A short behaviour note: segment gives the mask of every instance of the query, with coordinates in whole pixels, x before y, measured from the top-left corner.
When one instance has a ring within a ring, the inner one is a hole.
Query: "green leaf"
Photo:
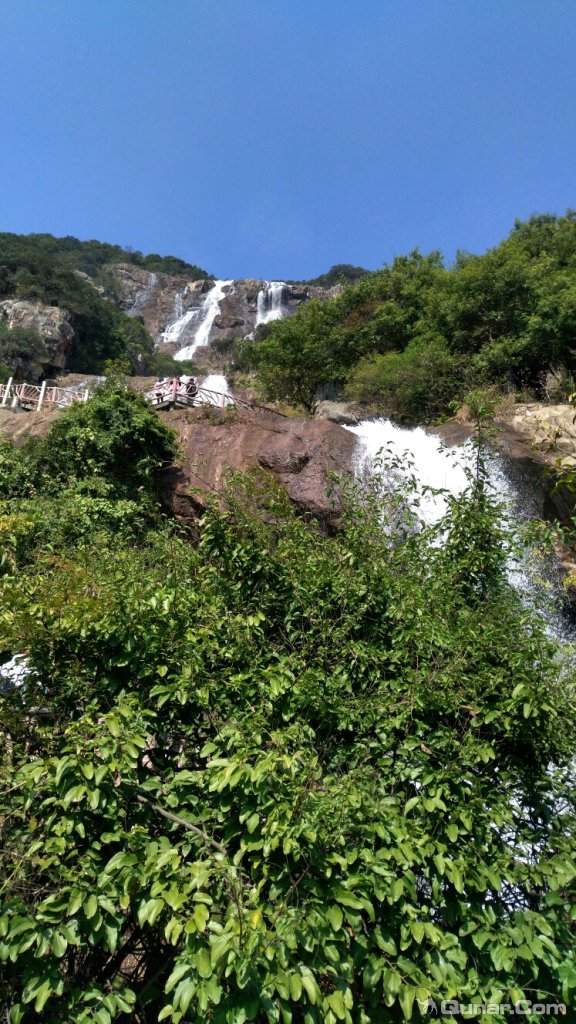
[[[197,929],[200,933],[204,931],[209,920],[210,916],[208,908],[203,904],[198,904],[195,908],[193,914],[193,919]]]
[[[202,978],[209,978],[213,972],[210,954],[206,948],[202,948],[197,955],[196,960],[198,972]]]
[[[341,929],[343,920],[343,914],[339,907],[333,906],[326,911],[326,916],[334,931],[337,932]]]
[[[416,991],[414,987],[404,984],[400,990],[398,998],[406,1021],[411,1019],[413,1007]]]
[[[402,896],[404,892],[404,883],[403,879],[396,879],[393,884],[391,888],[391,897],[393,902],[397,902]]]
[[[40,1013],[43,1009],[52,992],[52,987],[50,982],[46,979],[42,984],[36,993],[36,996],[34,1008],[36,1013]]]
[[[58,932],[54,932],[50,939],[50,947],[54,955],[58,958],[64,956],[68,946],[66,939]]]
[[[301,977],[303,989],[305,990],[309,1000],[312,1005],[316,1005],[321,998],[321,991],[315,979],[308,969],[302,971],[302,975]]]
[[[364,908],[364,904],[360,898],[351,893],[346,890],[339,889],[334,892],[335,899],[341,904],[350,908],[360,910]]]
[[[83,904],[83,908],[86,918],[91,919],[95,915],[98,909],[98,904],[96,896],[92,893],[88,898]]]
[[[338,990],[334,990],[327,998],[328,1005],[335,1015],[340,1020],[345,1020],[346,1016],[346,1011],[342,993]]]
[[[301,999],[303,985],[301,977],[297,974],[291,974],[289,978],[289,982],[290,996],[293,1001],[297,1002]]]

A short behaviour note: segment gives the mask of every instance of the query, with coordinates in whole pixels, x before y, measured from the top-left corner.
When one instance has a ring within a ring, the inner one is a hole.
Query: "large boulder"
[[[35,332],[39,335],[45,347],[45,354],[28,359],[24,358],[17,368],[20,376],[30,381],[36,380],[45,372],[51,373],[65,367],[76,341],[76,336],[68,311],[59,307],[44,304],[39,301],[10,298],[0,301],[0,316],[11,329],[16,327]]]
[[[184,521],[193,521],[213,497],[221,497],[230,472],[254,470],[268,474],[285,488],[290,498],[302,512],[318,518],[328,526],[336,525],[338,509],[331,482],[331,474],[348,475],[352,469],[352,457],[356,442],[354,435],[328,420],[309,420],[283,417],[264,410],[199,408],[192,410],[176,410],[160,414],[178,434],[182,447],[182,460],[164,473],[163,496],[171,511]]]

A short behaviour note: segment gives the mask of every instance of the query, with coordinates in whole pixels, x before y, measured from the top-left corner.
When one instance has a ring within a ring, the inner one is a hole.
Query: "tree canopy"
[[[6,539],[1,590],[0,643],[7,655],[26,651],[29,671],[25,684],[0,693],[1,773],[0,993],[12,1024],[108,1024],[116,1020],[273,1024],[395,1024],[424,1018],[427,999],[457,998],[460,1003],[570,1002],[576,983],[573,745],[574,701],[570,677],[543,625],[512,588],[506,575],[507,535],[479,474],[435,529],[422,526],[411,491],[387,497],[334,482],[341,502],[341,528],[329,538],[299,516],[264,476],[229,481],[225,508],[215,502],[199,523],[195,544],[151,502],[154,465],[141,465],[143,451],[159,466],[174,451],[170,436],[161,437],[137,398],[127,397],[123,417],[131,417],[137,446],[124,456],[143,481],[128,499],[120,466],[125,440],[117,390],[111,390],[89,420],[67,412],[54,427],[56,473],[48,472],[35,447],[5,451],[0,529]],[[82,470],[88,464],[107,492],[108,509]],[[75,522],[74,534],[56,533],[57,521]],[[507,1013],[493,1012],[485,1020],[505,1024]],[[78,523],[78,499],[91,503]],[[67,499],[54,484],[67,479]]]
[[[26,299],[60,307],[68,311],[78,341],[68,360],[68,370],[86,373],[101,373],[107,360],[126,359],[133,373],[154,373],[159,369],[152,339],[140,318],[130,317],[105,297],[114,290],[115,279],[105,269],[110,263],[127,262],[150,270],[185,276],[192,279],[209,277],[205,272],[175,257],[145,256],[138,252],[95,241],[81,242],[74,237],[56,238],[48,234],[26,235],[0,233],[0,297]],[[0,360],[9,372],[18,371],[20,366],[29,366],[29,343],[16,345],[16,341],[25,342],[20,333],[11,331],[11,343],[8,347],[0,319]]]
[[[318,302],[313,314],[303,305],[288,324],[280,320],[260,328],[255,345],[242,347],[242,363],[255,369],[266,395],[312,406],[320,385],[332,380],[349,399],[367,401],[404,420],[432,418],[448,411],[451,402],[461,400],[471,386],[491,385],[541,395],[548,387],[548,375],[554,373],[561,398],[574,389],[576,318],[576,213],[569,211],[563,218],[544,214],[516,224],[507,240],[479,257],[460,252],[453,266],[445,269],[439,252],[423,255],[417,250],[362,278],[334,298]],[[422,390],[435,382],[426,368],[438,360],[442,382],[422,401]]]

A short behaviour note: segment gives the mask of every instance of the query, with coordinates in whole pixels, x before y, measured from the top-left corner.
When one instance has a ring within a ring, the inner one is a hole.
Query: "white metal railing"
[[[39,411],[46,405],[67,408],[78,402],[86,402],[90,397],[90,388],[74,388],[68,389],[55,386],[47,386],[46,382],[36,385],[24,383],[14,384],[11,377],[5,385],[0,384],[0,408],[23,408]],[[206,405],[222,408],[233,405],[241,405],[252,409],[256,404],[237,398],[226,392],[221,392],[201,387],[192,388],[175,379],[161,383],[144,393],[144,398],[154,406],[159,407],[177,405],[190,407]]]
[[[202,405],[210,405],[222,408],[229,405],[235,404],[235,399],[229,394],[195,386],[191,388],[185,383],[181,383],[176,379],[163,382],[159,382],[157,386],[151,389],[144,394],[145,399],[155,406],[161,406],[169,404],[174,404],[192,407]]]
[[[33,385],[25,383],[14,384],[11,377],[6,385],[0,385],[0,407],[21,407],[39,410],[46,404],[55,405],[61,408],[70,406],[76,402],[84,402],[88,400],[89,394],[88,389],[70,390],[53,386],[48,387],[45,381],[40,385]]]

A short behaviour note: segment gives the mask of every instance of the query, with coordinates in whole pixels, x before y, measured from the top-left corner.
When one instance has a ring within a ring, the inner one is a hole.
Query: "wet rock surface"
[[[487,428],[487,436],[491,444],[504,456],[510,474],[518,484],[532,488],[538,514],[567,521],[574,515],[575,498],[567,489],[558,485],[558,474],[561,469],[576,466],[576,438],[575,409],[568,404],[548,405],[541,403],[519,403],[499,412]],[[473,422],[462,413],[455,420],[429,429],[443,438],[447,444],[462,444],[476,432]]]

